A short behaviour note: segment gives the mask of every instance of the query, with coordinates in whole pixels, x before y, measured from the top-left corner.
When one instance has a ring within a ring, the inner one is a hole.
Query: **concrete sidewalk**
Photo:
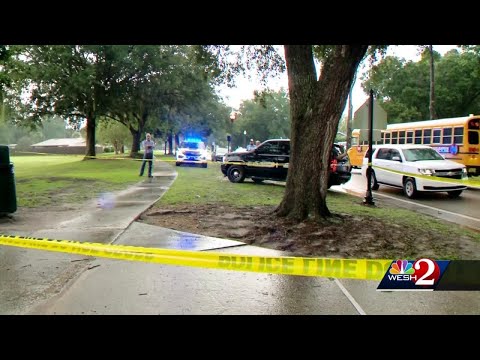
[[[102,243],[112,243],[127,230],[140,214],[156,202],[170,186],[176,177],[176,173],[167,163],[155,162],[154,178],[139,178],[139,182],[125,190],[89,201],[80,208],[68,209],[47,213],[21,209],[14,214],[12,220],[4,218],[0,220],[0,233],[23,236],[46,237],[53,239],[83,241]],[[0,254],[0,313],[23,313],[37,303],[47,299],[62,290],[65,285],[80,272],[88,268],[94,259],[73,255],[1,246]]]
[[[0,314],[479,314],[480,292],[445,292],[395,293],[375,292],[378,282],[264,274],[132,262],[16,248],[0,247]],[[135,222],[137,218],[163,195],[176,177],[176,171],[167,163],[155,162],[153,179],[144,178],[136,185],[103,200],[101,207],[94,203],[70,218],[59,216],[58,221],[50,221],[48,228],[30,229],[21,221],[0,225],[0,233],[83,241],[202,251],[210,250],[229,253],[270,256],[281,256],[283,252],[246,245],[241,242],[186,233]]]

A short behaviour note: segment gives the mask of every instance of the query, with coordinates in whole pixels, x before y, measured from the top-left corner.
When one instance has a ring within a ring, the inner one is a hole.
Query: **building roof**
[[[31,146],[38,147],[77,147],[86,146],[86,140],[82,138],[62,138],[60,139],[53,139],[45,140],[45,141],[34,144]]]

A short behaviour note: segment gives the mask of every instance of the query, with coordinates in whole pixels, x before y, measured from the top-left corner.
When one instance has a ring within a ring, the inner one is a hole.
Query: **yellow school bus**
[[[470,175],[480,175],[480,115],[470,115],[470,116],[394,124],[389,124],[386,130],[382,131],[382,141],[378,143],[391,144],[422,144],[431,146],[439,153],[447,159],[458,162],[465,165]],[[360,131],[356,128],[352,133],[352,147],[348,150],[350,159],[352,166],[361,166],[365,152],[368,148],[368,142],[365,144],[358,144]],[[360,158],[360,164],[358,164]]]
[[[368,146],[368,141],[359,141],[360,137],[360,133],[364,131],[368,132],[368,130],[354,129],[352,132],[351,143],[351,147],[347,151],[348,156],[352,167],[357,168],[361,168],[365,154],[368,149],[369,145]],[[378,141],[374,141],[373,144],[383,144],[383,130],[382,133],[382,139]]]

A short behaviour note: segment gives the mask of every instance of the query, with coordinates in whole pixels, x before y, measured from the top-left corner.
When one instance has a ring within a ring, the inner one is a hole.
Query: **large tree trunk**
[[[430,59],[430,104],[429,102],[430,118],[433,119],[437,119],[437,116],[435,108],[435,93],[434,95],[435,81],[434,62],[433,45],[429,45]]]
[[[132,135],[132,145],[130,153],[130,157],[134,158],[138,156],[138,152],[140,151],[140,141],[141,133],[143,132],[143,128],[142,130],[137,130],[131,126],[130,125],[129,129]]]
[[[298,221],[306,220],[310,215],[317,220],[331,215],[326,202],[331,150],[339,122],[357,67],[367,51],[367,45],[341,45],[335,46],[332,52],[324,61],[320,78],[316,81],[316,73],[311,45],[285,45],[285,55],[288,75],[291,110],[291,138],[290,161],[286,187],[283,199],[276,211],[279,216],[287,216]]]
[[[129,129],[132,135],[132,146],[130,154],[130,157],[137,157],[140,150],[140,145],[141,137],[144,132],[146,122],[148,114],[147,113],[143,113],[141,118],[138,118],[138,130],[136,130],[130,125]]]
[[[86,151],[84,160],[87,159],[92,159],[96,156],[95,147],[95,135],[96,119],[95,115],[90,115],[87,117],[86,124]]]

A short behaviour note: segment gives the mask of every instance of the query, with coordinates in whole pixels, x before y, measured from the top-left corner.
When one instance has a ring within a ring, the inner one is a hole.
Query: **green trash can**
[[[13,163],[10,163],[9,150],[8,146],[0,145],[0,213],[12,213],[16,211],[17,207],[16,192],[14,174],[14,167]]]
[[[5,145],[0,145],[0,165],[5,164],[10,164],[9,147]]]

